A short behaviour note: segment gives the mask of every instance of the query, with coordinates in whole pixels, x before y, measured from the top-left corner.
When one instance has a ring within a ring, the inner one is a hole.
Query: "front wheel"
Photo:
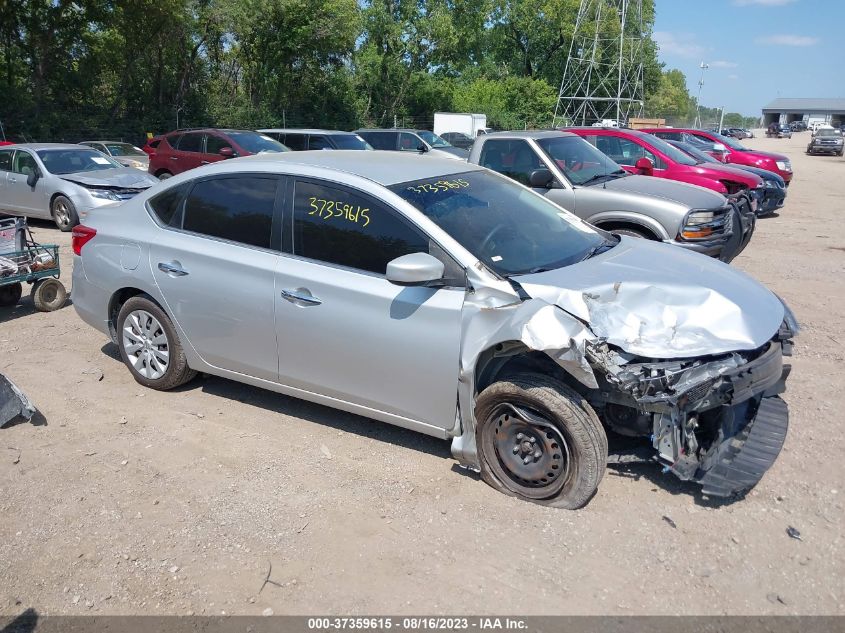
[[[174,327],[166,314],[161,308],[146,296],[135,296],[126,301],[120,309],[117,320],[117,338],[121,358],[137,382],[147,387],[158,390],[170,390],[183,384],[195,377],[196,372],[188,367],[187,361]]]
[[[623,228],[618,229],[613,229],[610,231],[614,234],[619,235],[639,238],[644,239],[653,239],[644,232],[635,229]]]
[[[79,222],[78,215],[73,202],[67,197],[59,194],[53,201],[51,208],[51,213],[57,227],[63,232],[71,231]]]
[[[558,380],[539,374],[517,374],[490,385],[478,396],[475,412],[481,475],[485,482],[502,492],[541,504],[560,508],[575,509],[584,506],[595,493],[605,471],[608,451],[606,434],[594,411],[579,394]]]

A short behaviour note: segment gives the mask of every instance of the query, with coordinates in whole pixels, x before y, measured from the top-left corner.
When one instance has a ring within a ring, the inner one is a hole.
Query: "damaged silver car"
[[[137,169],[120,164],[110,157],[92,148],[81,145],[50,143],[33,143],[0,147],[0,213],[53,220],[60,230],[68,231],[85,218],[92,208],[122,202],[158,183],[158,179]]]
[[[115,209],[97,209],[74,232],[74,307],[83,320],[110,336],[135,380],[153,389],[173,389],[202,372],[255,385],[452,441],[453,455],[501,492],[555,507],[580,508],[595,494],[608,462],[608,431],[639,438],[669,473],[700,484],[707,495],[726,496],[753,487],[778,456],[787,431],[788,409],[780,397],[789,369],[783,362],[798,326],[783,301],[748,276],[718,261],[666,245],[599,231],[531,190],[485,168],[386,152],[300,152],[235,159],[187,172]]]

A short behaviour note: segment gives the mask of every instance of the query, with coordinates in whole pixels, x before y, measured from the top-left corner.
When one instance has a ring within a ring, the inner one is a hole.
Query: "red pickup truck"
[[[790,159],[785,155],[754,150],[745,147],[735,139],[726,137],[714,132],[702,130],[682,128],[649,128],[640,130],[668,140],[684,140],[680,135],[688,135],[698,139],[724,145],[726,150],[725,162],[760,168],[777,173],[783,178],[788,187],[793,175]]]
[[[762,180],[755,174],[723,165],[700,163],[685,153],[663,140],[652,135],[637,130],[613,128],[581,127],[567,129],[588,141],[630,173],[661,177],[705,187],[727,195],[751,192],[763,186]]]

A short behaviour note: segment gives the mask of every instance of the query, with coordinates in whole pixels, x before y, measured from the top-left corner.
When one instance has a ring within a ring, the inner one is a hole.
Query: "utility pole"
[[[721,133],[722,128],[723,130],[724,112],[725,109],[723,105],[721,108],[720,122],[719,120],[718,132]]]
[[[700,99],[701,92],[704,82],[704,75],[705,71],[709,68],[709,65],[702,61],[700,65],[701,75],[698,84],[697,104],[697,109],[695,121],[693,127],[697,128],[701,127],[700,106],[701,108]]]

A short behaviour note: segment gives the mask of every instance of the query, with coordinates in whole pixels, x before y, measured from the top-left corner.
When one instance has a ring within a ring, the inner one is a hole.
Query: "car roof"
[[[609,126],[572,126],[564,129],[566,131],[576,131],[594,132],[598,130],[621,132],[627,134],[631,134],[635,136],[641,136],[647,133],[643,130],[628,128],[624,128]]]
[[[329,151],[308,151],[258,154],[237,159],[241,164],[261,162],[271,166],[297,165],[322,168],[359,176],[385,186],[410,181],[473,171],[484,171],[483,167],[450,159],[388,151],[380,151],[362,152],[350,150]]]
[[[77,144],[57,143],[21,143],[4,147],[11,148],[16,147],[21,148],[25,148],[33,150],[50,149],[91,149],[91,148]]]
[[[193,128],[173,130],[162,135],[163,136],[170,136],[176,134],[196,133],[217,132],[225,134],[238,133],[259,133],[254,130],[238,129],[205,127],[207,128]]]
[[[577,135],[571,132],[556,130],[517,130],[515,131],[504,131],[489,133],[481,136],[482,139],[493,138],[525,138],[538,139],[564,137],[576,137]]]
[[[428,131],[428,130],[409,128],[361,128],[357,130],[354,133],[371,132],[406,132],[417,133],[421,131]]]
[[[300,133],[315,134],[338,135],[355,135],[355,132],[349,131],[322,129],[300,128],[262,128],[255,131],[262,133],[270,132],[277,133]]]
[[[126,141],[104,140],[87,140],[78,142],[81,144],[88,143],[99,143],[103,144],[110,143],[116,143],[123,144],[132,145],[132,143]]]

